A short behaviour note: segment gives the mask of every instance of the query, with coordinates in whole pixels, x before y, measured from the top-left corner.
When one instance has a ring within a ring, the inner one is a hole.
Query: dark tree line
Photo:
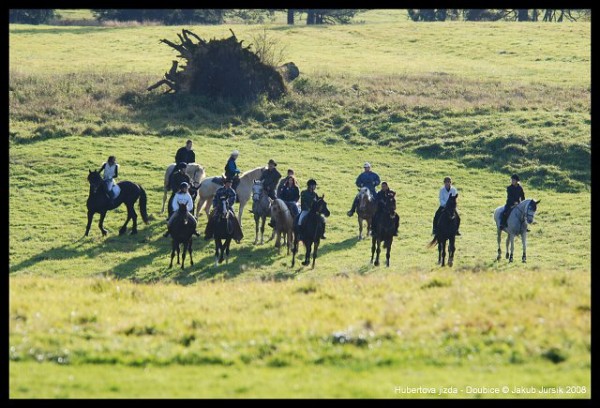
[[[440,21],[453,20],[476,21],[517,21],[521,22],[530,21],[544,21],[548,22],[577,21],[581,19],[591,19],[591,9],[407,9],[409,18],[415,21]]]
[[[54,9],[9,9],[9,23],[36,24],[43,24],[56,17]]]

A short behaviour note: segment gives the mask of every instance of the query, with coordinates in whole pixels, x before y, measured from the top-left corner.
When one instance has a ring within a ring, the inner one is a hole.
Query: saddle
[[[121,189],[116,183],[113,183],[113,186],[110,192],[108,192],[109,196],[109,198],[111,198],[112,200],[116,200],[116,198],[120,195]],[[111,191],[113,196],[112,198],[110,196],[110,195]]]
[[[225,175],[221,175],[223,176],[217,177],[216,176],[212,178],[212,182],[218,185],[222,186],[224,185]]]

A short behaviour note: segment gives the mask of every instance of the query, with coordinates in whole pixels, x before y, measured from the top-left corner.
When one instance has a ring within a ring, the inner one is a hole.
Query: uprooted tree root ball
[[[169,88],[165,93],[178,92],[189,93],[211,97],[250,101],[257,99],[261,94],[265,94],[270,99],[277,99],[287,92],[286,81],[291,81],[299,75],[299,71],[293,63],[287,63],[278,68],[264,63],[260,60],[259,56],[250,50],[251,45],[244,47],[231,30],[232,36],[225,39],[213,39],[209,41],[204,40],[189,30],[183,29],[179,35],[180,45],[165,39],[159,40],[180,52],[178,56],[186,60],[185,64],[180,65],[178,61],[174,60],[171,69],[165,73],[164,78],[148,88],[149,92],[165,84]]]

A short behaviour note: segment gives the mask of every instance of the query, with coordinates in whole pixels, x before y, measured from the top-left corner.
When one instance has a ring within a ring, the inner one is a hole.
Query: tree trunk
[[[288,9],[287,14],[287,24],[290,25],[294,25],[294,9]]]
[[[528,10],[529,9],[518,9],[517,12],[517,20],[521,22],[524,21],[529,21]]]
[[[315,23],[315,10],[313,9],[308,9],[307,12],[307,17],[306,24],[309,25],[314,25]]]
[[[545,15],[544,16],[543,21],[552,21],[553,16],[554,14],[554,10],[552,9],[546,9]]]
[[[538,17],[539,13],[538,9],[533,9],[532,17],[532,21],[538,22],[536,21],[538,21]]]

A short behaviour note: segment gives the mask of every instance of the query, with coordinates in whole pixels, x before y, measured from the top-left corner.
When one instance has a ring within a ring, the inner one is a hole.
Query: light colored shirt
[[[439,195],[440,206],[444,208],[450,195],[454,196],[458,194],[456,188],[452,186],[450,188],[448,191],[444,185],[440,190]]]
[[[116,169],[120,166],[116,163],[111,166],[107,161],[104,165],[103,176],[104,180],[112,180],[114,177],[116,173]]]
[[[193,208],[193,200],[189,192],[183,193],[184,192],[179,192],[177,193],[176,193],[172,202],[172,209],[174,212],[179,210],[179,203],[186,204],[188,212],[191,212]]]

